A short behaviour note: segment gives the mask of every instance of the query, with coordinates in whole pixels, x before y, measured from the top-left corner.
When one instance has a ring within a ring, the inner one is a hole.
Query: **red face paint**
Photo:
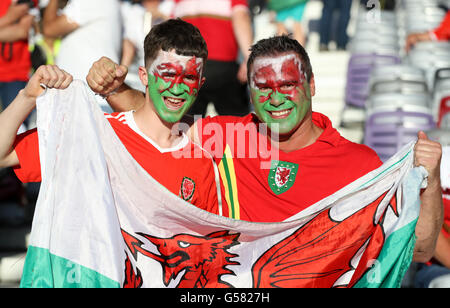
[[[182,84],[186,85],[189,89],[187,93],[190,95],[194,95],[194,90],[198,91],[199,87],[200,73],[200,63],[197,63],[196,57],[192,57],[188,62],[187,60],[185,67],[182,64],[170,62],[157,65],[156,70],[153,72],[156,79],[161,78],[165,83],[170,83],[169,87],[160,91],[162,92],[171,89],[176,85],[180,85]]]
[[[268,93],[268,95],[259,97],[259,102],[263,103],[271,99],[276,92],[286,95],[288,99],[293,100],[298,94],[296,87],[301,87],[305,79],[295,58],[289,58],[283,60],[280,68],[279,63],[273,63],[263,66],[255,68],[255,72],[253,78],[253,83],[258,90]]]

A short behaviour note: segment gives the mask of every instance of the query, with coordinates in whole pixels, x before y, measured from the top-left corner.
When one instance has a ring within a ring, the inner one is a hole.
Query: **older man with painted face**
[[[308,55],[300,44],[286,36],[279,36],[259,41],[252,48],[248,63],[248,76],[252,102],[256,112],[243,117],[223,116],[201,119],[188,129],[190,137],[213,154],[219,167],[225,206],[224,214],[232,218],[261,222],[282,221],[328,196],[381,165],[381,161],[373,150],[365,146],[348,141],[339,134],[325,115],[312,111],[311,103],[315,92],[315,81]],[[416,165],[423,165],[428,171],[428,186],[421,194],[422,203],[420,216],[416,229],[417,242],[415,248],[414,260],[421,262],[428,260],[432,256],[443,217],[443,211],[439,169],[442,150],[440,144],[429,140],[423,132],[419,132],[415,153]],[[144,101],[136,99],[140,94],[117,81],[113,74],[106,80],[101,80],[102,88],[91,87],[96,91],[118,87],[117,93],[108,97],[109,102],[117,109],[138,109]],[[102,67],[113,67],[114,63],[104,58]],[[105,71],[94,69],[97,75],[107,75]]]
[[[142,83],[149,89],[143,98],[143,107],[136,111],[107,114],[105,116],[119,138],[133,158],[156,180],[174,194],[200,208],[213,213],[219,213],[218,200],[218,186],[215,179],[214,165],[210,155],[202,151],[200,147],[192,143],[184,133],[173,134],[172,129],[182,117],[193,103],[204,80],[202,76],[203,64],[207,57],[207,47],[198,29],[192,25],[180,20],[170,20],[154,27],[145,40],[146,67],[141,67],[139,72]],[[25,89],[17,97],[11,106],[0,114],[0,167],[13,166],[16,174],[22,182],[41,182],[41,174],[38,143],[38,133],[36,129],[27,132],[16,137],[17,128],[30,111],[34,109],[37,96],[43,91],[38,84],[43,83],[50,87],[58,87],[68,78],[66,73],[56,66],[43,66],[33,77]],[[118,66],[113,68],[120,81],[125,76],[126,68]]]

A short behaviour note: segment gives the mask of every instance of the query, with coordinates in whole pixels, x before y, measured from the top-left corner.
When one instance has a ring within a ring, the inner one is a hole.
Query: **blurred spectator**
[[[32,65],[34,71],[41,65],[54,65],[56,57],[59,52],[61,41],[60,37],[56,38],[47,36],[43,34],[43,19],[45,8],[41,4],[40,15],[39,21],[35,23],[34,27],[35,33],[33,42],[30,42],[30,48]],[[69,0],[58,0],[59,5],[58,6],[60,10],[65,7],[68,1]]]
[[[426,41],[438,40],[445,41],[450,41],[450,11],[448,11],[445,17],[440,26],[435,29],[428,32],[419,33],[415,33],[409,34],[406,40],[406,51],[409,51],[417,42]]]
[[[85,79],[92,64],[101,57],[105,56],[119,63],[120,58],[122,38],[121,39],[122,24],[119,0],[69,0],[67,4],[61,12],[58,12],[59,0],[49,0],[49,3],[45,10],[43,24],[43,31],[45,36],[56,38],[62,37],[60,50],[56,60],[56,65],[73,75],[74,79]],[[105,111],[110,111],[106,102],[101,102]]]
[[[139,78],[138,71],[139,66],[144,66],[144,51],[143,46],[145,38],[152,26],[160,23],[168,18],[165,14],[160,11],[160,5],[162,1],[158,0],[134,0],[130,2],[123,1],[121,4],[121,9],[124,29],[123,34],[122,56],[120,64],[128,67],[128,73],[125,82],[134,89],[145,91],[145,87],[142,84]]]
[[[31,70],[31,59],[28,47],[28,39],[30,30],[33,24],[34,16],[30,14],[30,9],[37,6],[37,1],[22,1],[25,3],[17,3],[17,0],[0,0],[0,93],[1,107],[4,109],[10,104],[17,95],[20,90],[24,88],[29,78]],[[26,204],[25,192],[24,187],[13,173],[11,168],[0,170],[0,200],[12,199],[22,205]],[[27,129],[22,126],[21,132]]]
[[[28,35],[33,22],[34,17],[29,12],[30,8],[37,5],[37,1],[30,1],[19,5],[16,0],[1,0],[0,5],[0,97],[3,109],[9,105],[23,87],[24,88],[28,80],[31,69],[31,64],[30,53],[28,49]]]
[[[252,24],[247,0],[172,0],[174,4],[173,12],[171,17],[181,18],[199,28],[208,46],[209,55],[205,67],[206,82],[200,91],[197,99],[190,113],[205,115],[208,103],[212,102],[219,115],[235,115],[240,116],[248,114],[250,110],[246,86],[247,72],[246,63],[253,40]],[[243,59],[239,65],[238,61],[239,50]]]
[[[322,16],[320,22],[320,26],[319,30],[320,36],[320,45],[319,47],[320,51],[329,51],[329,46],[328,46],[332,36],[331,32],[333,28],[333,15],[335,10],[338,10],[339,16],[338,23],[335,31],[337,50],[345,50],[349,39],[347,33],[347,28],[350,18],[350,13],[352,2],[352,0],[323,0],[323,5]]]
[[[302,25],[302,21],[306,5],[308,0],[269,0],[268,4],[268,8],[276,13],[275,19],[277,27],[277,35],[290,34],[286,26],[286,22],[290,19],[293,20],[293,38],[297,40],[300,44],[304,46],[306,41],[306,35]]]

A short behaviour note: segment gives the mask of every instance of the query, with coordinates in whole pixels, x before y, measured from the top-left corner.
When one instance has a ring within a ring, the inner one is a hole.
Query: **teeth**
[[[278,117],[286,115],[290,113],[290,109],[287,109],[289,110],[285,110],[276,112],[271,112],[272,115]]]
[[[183,102],[184,100],[185,99],[176,98],[172,98],[166,97],[166,99],[167,99],[169,103],[178,104]]]

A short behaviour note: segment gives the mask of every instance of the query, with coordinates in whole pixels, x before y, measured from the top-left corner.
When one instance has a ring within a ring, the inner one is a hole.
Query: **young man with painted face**
[[[303,47],[296,41],[284,35],[259,41],[252,49],[248,62],[248,77],[255,113],[244,117],[220,116],[197,121],[189,130],[189,135],[213,154],[219,167],[224,204],[224,215],[238,219],[263,222],[282,221],[328,196],[381,165],[381,161],[373,150],[365,146],[348,141],[339,134],[326,116],[312,111],[311,104],[315,91],[315,82],[309,58]],[[416,229],[415,261],[422,262],[431,258],[442,223],[442,200],[439,169],[442,150],[440,144],[429,140],[423,132],[419,132],[415,153],[415,164],[424,166],[428,172],[428,186],[421,195],[422,204],[420,217]],[[138,108],[143,103],[129,97],[139,96],[136,92],[122,85],[119,93],[110,97],[108,101],[120,109]],[[261,147],[265,140],[268,148]],[[105,65],[112,65],[109,61],[105,60]],[[113,85],[118,87],[120,82]],[[104,81],[108,85],[113,83]]]
[[[203,64],[207,57],[207,47],[198,29],[182,20],[172,20],[154,27],[145,40],[146,67],[141,67],[139,72],[141,80],[148,89],[143,107],[136,111],[107,114],[105,116],[124,145],[137,162],[155,179],[173,193],[198,207],[213,213],[218,213],[218,198],[213,161],[202,149],[192,143],[186,134],[173,134],[172,129],[192,105],[204,80],[202,76]],[[41,180],[38,145],[38,135],[36,129],[15,137],[16,132],[10,125],[1,131],[11,131],[7,138],[0,134],[0,166],[15,166],[15,172],[22,182],[37,182]],[[0,127],[4,125],[7,114],[14,114],[15,121],[19,123],[21,114],[26,112],[15,108],[0,115],[2,120]],[[61,70],[57,67],[49,66],[46,70],[48,74],[58,80]],[[39,75],[32,80],[39,85]],[[14,106],[21,104],[20,97]],[[118,67],[118,71],[127,69]],[[34,109],[35,101],[30,106]]]

